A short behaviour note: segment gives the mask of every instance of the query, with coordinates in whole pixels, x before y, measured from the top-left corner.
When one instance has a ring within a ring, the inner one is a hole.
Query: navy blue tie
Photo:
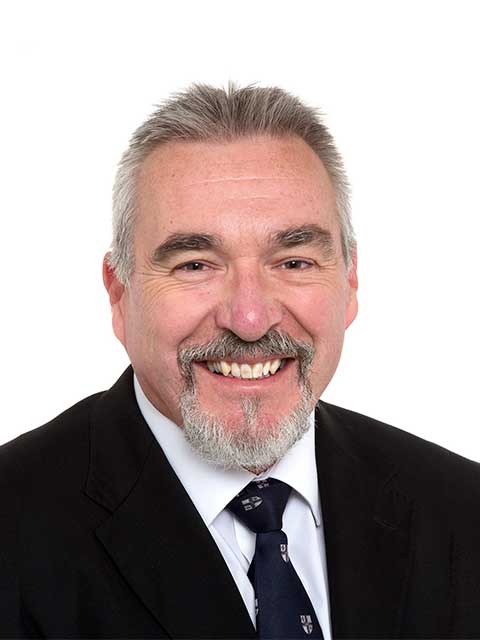
[[[282,517],[291,489],[288,485],[280,481],[270,478],[264,481],[252,482],[235,498],[228,504],[228,509],[251,530],[257,534],[255,552],[248,574],[255,590],[257,610],[257,636],[262,639],[296,639],[309,637],[323,639],[322,631],[309,598],[289,558],[287,536],[282,530]]]

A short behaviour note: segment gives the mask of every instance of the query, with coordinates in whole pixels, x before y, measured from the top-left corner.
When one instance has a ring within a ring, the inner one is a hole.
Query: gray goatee
[[[307,376],[314,354],[314,348],[277,330],[271,330],[257,342],[246,342],[230,332],[205,345],[194,345],[179,351],[178,362],[185,384],[180,397],[180,407],[186,439],[194,450],[205,460],[212,464],[228,469],[244,468],[257,473],[269,468],[287,452],[309,429],[309,417],[315,402]],[[297,358],[298,376],[301,396],[299,401],[289,414],[279,418],[278,423],[268,428],[261,422],[261,401],[258,397],[238,398],[244,419],[234,430],[215,416],[202,410],[198,401],[193,361],[216,361],[224,359],[239,360],[246,358],[268,359],[273,356]]]

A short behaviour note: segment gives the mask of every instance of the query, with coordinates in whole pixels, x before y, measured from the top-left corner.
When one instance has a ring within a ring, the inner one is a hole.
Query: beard
[[[208,463],[228,469],[246,469],[257,474],[269,468],[286,454],[289,449],[309,430],[310,418],[315,402],[307,375],[314,353],[313,347],[290,337],[273,329],[256,343],[244,342],[234,334],[226,334],[219,339],[204,346],[190,347],[179,352],[178,361],[185,383],[180,398],[180,410],[182,414],[184,434],[191,447]],[[267,425],[262,418],[262,402],[260,398],[240,397],[239,402],[243,418],[233,429],[227,422],[208,412],[202,410],[198,397],[192,363],[196,361],[230,359],[235,361],[245,357],[257,357],[265,360],[274,355],[278,357],[295,357],[298,362],[298,382],[300,389],[300,400],[288,414]]]

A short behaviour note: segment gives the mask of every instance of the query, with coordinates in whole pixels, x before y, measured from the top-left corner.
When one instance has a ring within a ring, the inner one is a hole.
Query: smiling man
[[[345,331],[357,314],[356,245],[350,219],[347,180],[332,137],[315,112],[281,89],[256,87],[219,89],[196,84],[163,104],[134,134],[120,164],[114,188],[114,239],[102,273],[112,309],[114,333],[126,349],[132,365],[109,391],[85,399],[49,423],[0,448],[0,637],[105,638],[417,638],[480,637],[479,466],[395,428],[319,400],[338,366]]]
[[[356,314],[356,287],[355,256],[347,267],[342,254],[342,231],[338,220],[335,191],[319,156],[300,137],[275,137],[253,132],[233,141],[168,142],[151,151],[138,173],[133,269],[126,288],[109,265],[115,261],[108,255],[104,276],[112,305],[115,333],[127,350],[140,386],[151,403],[175,424],[183,426],[186,437],[208,460],[228,466],[262,471],[278,461],[308,428],[309,415],[337,368],[345,330]]]

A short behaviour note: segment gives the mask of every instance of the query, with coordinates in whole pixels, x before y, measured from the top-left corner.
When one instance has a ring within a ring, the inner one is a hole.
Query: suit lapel
[[[410,563],[410,535],[412,506],[409,499],[398,493],[395,487],[395,471],[382,461],[379,468],[372,461],[361,460],[345,435],[347,431],[324,403],[318,403],[316,413],[316,453],[325,537],[332,629],[334,638],[399,637],[402,612]]]
[[[110,511],[110,516],[95,533],[127,582],[169,635],[180,638],[254,638],[255,632],[233,579],[216,545],[141,415],[134,397],[132,371],[130,367],[115,385],[97,401],[91,422],[91,462],[85,490],[87,495]],[[316,450],[325,537],[333,638],[362,637],[398,637],[410,561],[411,502],[395,489],[395,471],[387,464],[363,460],[345,435],[348,431],[330,407],[320,402],[316,412]]]
[[[139,412],[134,395],[131,368],[114,387],[101,398],[92,420],[92,461],[86,488],[87,495],[110,510],[112,514],[95,533],[127,582],[169,635],[180,638],[222,638],[255,637],[255,631],[233,579],[214,541]]]

